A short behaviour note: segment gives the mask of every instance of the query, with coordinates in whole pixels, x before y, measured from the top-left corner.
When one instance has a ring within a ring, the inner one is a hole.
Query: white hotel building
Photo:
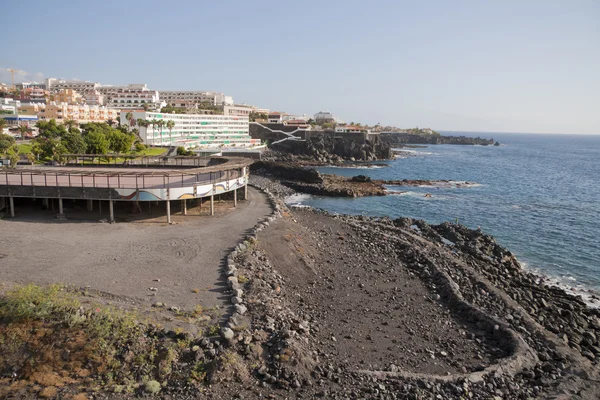
[[[98,88],[98,93],[104,96],[106,105],[110,107],[122,109],[142,109],[146,105],[155,108],[161,107],[161,104],[158,91],[149,89],[146,84],[131,84],[124,86],[102,86]]]
[[[194,114],[170,114],[154,112],[133,111],[132,116],[135,123],[134,127],[138,129],[141,138],[145,144],[153,146],[182,146],[186,148],[218,149],[231,148],[248,148],[260,145],[260,140],[251,138],[249,134],[249,120],[247,116],[204,115]],[[176,123],[171,132],[165,125],[161,128],[151,125],[147,127],[137,127],[138,118],[147,121],[160,120],[167,121],[171,120]],[[126,112],[120,112],[121,125],[131,125],[131,121],[126,120]]]
[[[177,102],[186,101],[198,104],[203,103],[209,103],[214,106],[231,105],[233,104],[233,100],[231,96],[227,96],[222,93],[206,91],[159,91],[160,99],[170,105],[173,105]]]

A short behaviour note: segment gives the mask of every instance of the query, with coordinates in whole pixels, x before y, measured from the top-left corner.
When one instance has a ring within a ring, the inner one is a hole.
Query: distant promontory
[[[429,128],[414,128],[395,132],[380,132],[381,139],[388,142],[392,145],[423,144],[443,144],[466,145],[481,145],[485,146],[492,145],[500,145],[491,138],[489,139],[477,137],[476,138],[463,136],[442,135],[438,132]]]

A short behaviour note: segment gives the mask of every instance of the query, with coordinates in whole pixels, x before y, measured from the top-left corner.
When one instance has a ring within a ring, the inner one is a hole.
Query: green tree
[[[158,120],[157,125],[159,129],[161,145],[163,145],[163,129],[165,125],[166,121],[161,119],[162,120]]]
[[[18,162],[20,158],[18,145],[14,144],[13,145],[9,147],[6,151],[7,158],[9,159],[11,168],[16,168]]]
[[[62,136],[61,142],[64,147],[68,153],[73,154],[85,154],[87,149],[87,145],[81,133],[77,132],[68,132]]]
[[[141,128],[146,128],[150,125],[148,121],[144,119],[140,118],[138,118],[136,122],[137,122],[137,125],[139,128],[137,135],[139,141],[143,142],[143,141],[141,137]]]
[[[4,154],[11,146],[15,144],[15,139],[11,136],[6,134],[0,133],[0,154]]]
[[[159,120],[155,118],[149,121],[152,126],[152,140],[151,145],[154,146],[155,146],[155,138],[156,128],[158,127],[159,121]]]
[[[169,120],[167,121],[166,122],[166,126],[169,131],[169,145],[173,145],[172,138],[172,131],[175,126],[175,122],[173,120]]]
[[[67,132],[66,126],[57,124],[55,120],[53,119],[47,121],[38,121],[36,125],[39,131],[39,137],[51,139],[60,137]]]
[[[4,118],[0,118],[0,134],[2,133],[4,128],[6,128],[7,124],[6,120]]]
[[[115,129],[109,133],[106,137],[109,143],[109,149],[114,152],[119,153],[125,153],[130,151],[132,145],[136,138],[131,134],[127,134]]]
[[[38,136],[33,142],[32,151],[35,151],[38,157],[38,161],[40,157],[44,159],[52,159],[56,151],[57,146],[60,144],[60,139],[56,138],[49,138]]]
[[[176,150],[177,151],[177,155],[182,156],[193,156],[194,154],[195,153],[191,150],[186,150],[183,146],[179,146]]]
[[[145,150],[146,148],[146,146],[141,142],[136,142],[135,145],[135,151],[137,152],[141,152]]]
[[[264,113],[260,113],[252,112],[249,114],[249,118],[250,122],[254,122],[257,120],[268,120],[268,115]]]
[[[97,131],[91,131],[84,136],[85,142],[87,146],[87,154],[107,154],[109,149],[109,142],[104,133]]]
[[[78,124],[75,120],[71,119],[66,119],[63,123],[63,124],[68,131],[70,131],[78,126]]]
[[[127,112],[125,115],[125,117],[129,124],[129,129],[127,130],[132,130],[135,128],[136,124],[136,120],[133,116],[133,113],[131,112]]]
[[[31,154],[33,154],[39,162],[40,157],[43,153],[43,149],[42,148],[37,141],[34,141],[32,146],[31,149]]]
[[[21,138],[25,138],[31,131],[31,129],[28,125],[24,124],[22,124],[18,126],[18,129],[21,135]]]
[[[60,142],[58,142],[54,147],[53,149],[52,160],[62,164],[65,162],[64,154],[67,154],[67,150],[65,146]]]
[[[172,113],[178,114],[182,114],[186,113],[186,109],[181,107],[167,106],[161,108],[161,113],[174,114]]]
[[[26,156],[29,162],[33,165],[36,159],[36,156],[31,152],[29,153],[27,153]]]

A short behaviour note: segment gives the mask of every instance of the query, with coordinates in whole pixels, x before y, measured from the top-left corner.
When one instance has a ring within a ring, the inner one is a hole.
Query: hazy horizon
[[[526,2],[435,1],[426,3],[337,1],[284,4],[274,1],[211,3],[180,1],[176,7],[165,7],[163,3],[134,0],[128,2],[106,1],[102,6],[111,13],[99,13],[92,3],[59,0],[51,3],[37,0],[26,4],[10,2],[3,7],[6,32],[16,32],[6,44],[0,67],[0,82],[11,84],[8,68],[19,69],[16,81],[40,80],[50,77],[87,80],[108,84],[144,83],[155,90],[210,90],[232,95],[235,101],[295,114],[310,114],[327,109],[346,121],[402,127],[430,127],[438,131],[565,134],[600,134],[600,120],[597,116],[600,103],[600,3],[593,1],[566,2],[533,0]],[[43,36],[37,29],[22,29],[24,15],[30,27],[45,27]]]

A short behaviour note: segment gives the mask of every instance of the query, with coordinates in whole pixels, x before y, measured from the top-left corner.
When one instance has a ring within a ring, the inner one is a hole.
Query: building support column
[[[54,203],[54,199],[51,199],[51,211],[54,212],[55,208]]]
[[[110,223],[114,223],[115,222],[114,215],[114,209],[113,200],[109,200],[109,221]]]
[[[166,208],[167,220],[168,224],[171,224],[170,204],[170,200],[167,200],[166,203]]]
[[[247,183],[244,187],[244,200],[248,200],[248,186]]]
[[[214,216],[214,194],[211,194],[210,198],[210,202],[211,216]]]
[[[98,201],[99,205],[99,213],[102,214],[102,201],[100,200]]]
[[[13,218],[15,217],[15,213],[14,200],[13,196],[10,196],[9,198],[10,212],[11,218]]]
[[[237,207],[237,189],[234,189],[234,207]]]
[[[43,201],[43,209],[48,210],[49,208],[49,203],[48,198],[44,198]]]
[[[58,220],[62,220],[65,219],[63,204],[63,200],[60,196],[58,199],[59,214],[58,212],[57,218]]]
[[[88,199],[87,202],[87,210],[89,211],[93,211],[93,200]]]
[[[180,202],[182,202],[182,213],[183,215],[187,215],[187,201],[188,200],[184,199]]]

